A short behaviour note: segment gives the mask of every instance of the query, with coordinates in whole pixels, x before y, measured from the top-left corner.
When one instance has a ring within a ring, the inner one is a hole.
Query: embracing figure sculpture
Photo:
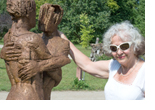
[[[63,13],[63,9],[58,5],[54,5],[46,3],[40,7],[39,20],[39,25],[38,23],[39,31],[40,29],[43,33],[42,37],[44,41],[45,45],[46,43],[47,48],[52,56],[56,57],[60,56],[64,56],[68,57],[69,52],[70,48],[69,46],[69,42],[61,38],[59,35],[57,28],[62,19]],[[44,97],[47,101],[48,100],[50,99],[51,91],[53,87],[58,85],[61,80],[62,72],[61,68],[58,68],[54,70],[45,70],[43,73],[43,78],[44,86],[43,84],[44,90]]]
[[[51,89],[59,83],[61,79],[61,67],[69,63],[70,63],[70,59],[67,57],[69,50],[69,46],[67,42],[66,45],[66,50],[62,50],[59,54],[55,54],[51,52],[54,50],[54,47],[56,51],[57,49],[54,45],[52,46],[53,50],[47,50],[49,49],[46,42],[39,36],[41,35],[28,31],[32,28],[35,27],[36,23],[35,19],[36,15],[36,5],[34,0],[7,0],[7,10],[11,16],[12,18],[12,26],[9,30],[4,37],[4,45],[1,51],[0,57],[5,60],[6,68],[11,84],[11,89],[8,95],[7,100],[39,100],[50,99],[48,95],[48,99],[45,93],[48,93],[50,87],[50,91],[51,93]],[[45,89],[48,88],[47,90]]]

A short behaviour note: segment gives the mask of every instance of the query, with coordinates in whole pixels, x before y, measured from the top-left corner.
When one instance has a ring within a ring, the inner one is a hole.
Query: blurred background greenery
[[[86,24],[81,23],[86,27],[92,26],[91,29],[95,31],[90,34],[94,36],[89,42],[94,43],[96,39],[96,37],[100,37],[100,42],[102,42],[102,37],[105,32],[109,27],[110,26],[117,22],[119,22],[127,20],[129,21],[140,30],[143,36],[145,37],[145,0],[35,0],[36,4],[36,9],[37,13],[36,18],[37,22],[36,25],[37,26],[30,30],[37,33],[41,32],[38,29],[38,19],[40,6],[44,4],[45,3],[57,4],[61,6],[63,8],[64,12],[63,18],[62,21],[59,26],[59,30],[65,33],[65,34],[74,44],[76,43],[78,44],[82,42],[81,37],[83,33],[81,32],[82,27],[80,26],[82,17],[80,18],[81,15],[84,14],[88,17],[87,21],[90,21]],[[10,26],[9,17],[6,10],[6,1],[8,0],[0,0],[0,38],[2,39],[4,35],[7,31]]]

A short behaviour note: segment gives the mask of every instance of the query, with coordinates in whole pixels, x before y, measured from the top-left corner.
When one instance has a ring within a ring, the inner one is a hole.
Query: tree
[[[104,32],[109,26],[109,21],[110,13],[109,8],[106,4],[107,0],[57,0],[57,2],[55,2],[53,1],[54,4],[58,4],[62,7],[64,11],[64,15],[61,23],[59,26],[59,30],[60,30],[65,33],[68,38],[74,43],[80,43],[81,41],[80,22],[80,16],[82,13],[86,13],[90,21],[90,25],[94,25],[93,26],[92,28],[96,31],[93,34],[93,36],[95,36],[91,41],[91,42],[95,42],[96,37],[98,37],[101,39]]]
[[[7,0],[0,0],[0,14],[6,13],[6,4]]]
[[[36,19],[37,23],[35,28],[34,28],[30,30],[37,33],[41,31],[38,30],[38,19],[40,7],[42,5],[45,3],[56,4],[60,5],[63,9],[64,10],[64,14],[62,20],[62,21],[59,26],[59,30],[65,33],[66,36],[74,43],[78,43],[82,42],[81,39],[80,25],[81,24],[80,20],[80,16],[82,13],[86,13],[90,21],[90,25],[94,25],[91,27],[95,32],[91,34],[94,36],[90,42],[95,42],[97,36],[101,39],[102,39],[103,32],[104,34],[105,32],[109,26],[117,22],[122,22],[120,21],[128,20],[137,27],[139,28],[142,33],[143,36],[145,36],[145,0],[35,0],[36,4]],[[6,13],[6,1],[8,0],[0,0],[0,14],[2,13]]]
[[[133,25],[134,21],[135,13],[135,9],[137,6],[137,1],[135,0],[115,0],[115,1],[119,7],[117,10],[111,11],[110,20],[111,23],[121,22],[127,20],[129,20]]]
[[[83,42],[79,43],[83,46],[81,47],[87,48],[89,45],[89,43],[94,36],[93,35],[94,30],[92,29],[93,25],[90,25],[90,20],[88,18],[87,14],[81,14],[80,17],[80,24],[81,22],[80,27],[80,32],[82,33],[81,37],[81,41]]]
[[[10,15],[7,13],[6,8],[6,4],[7,0],[0,0],[0,41],[2,39],[7,32],[9,28],[10,28],[12,23]]]
[[[110,18],[110,23],[115,24],[113,23],[120,22],[127,20],[129,21],[140,30],[143,36],[145,36],[145,0],[108,0],[108,2],[107,2],[109,7],[111,11]],[[117,6],[118,4],[118,8]]]
[[[110,11],[114,12],[118,10],[120,7],[117,3],[116,1],[112,0],[107,0],[107,5],[110,9]]]
[[[138,3],[138,5],[136,9],[135,23],[135,26],[140,30],[142,35],[145,37],[145,0],[139,0]]]

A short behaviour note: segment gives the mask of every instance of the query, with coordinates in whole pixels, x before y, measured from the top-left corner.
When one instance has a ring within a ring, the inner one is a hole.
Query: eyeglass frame
[[[116,46],[117,48],[117,50],[116,51],[112,51],[110,47],[110,50],[113,52],[117,52],[118,50],[119,49],[123,51],[127,50],[131,47],[132,43],[133,42],[125,42],[121,43],[121,44],[117,46],[117,45],[112,44],[108,47],[112,46]],[[123,50],[119,47],[123,44],[124,44],[127,43],[129,44],[129,48],[124,50]]]

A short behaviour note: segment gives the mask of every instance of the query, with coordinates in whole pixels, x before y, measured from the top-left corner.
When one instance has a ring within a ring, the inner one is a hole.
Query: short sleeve
[[[113,59],[111,59],[109,65],[109,77],[112,77],[117,71],[120,67],[120,65],[118,61]]]

